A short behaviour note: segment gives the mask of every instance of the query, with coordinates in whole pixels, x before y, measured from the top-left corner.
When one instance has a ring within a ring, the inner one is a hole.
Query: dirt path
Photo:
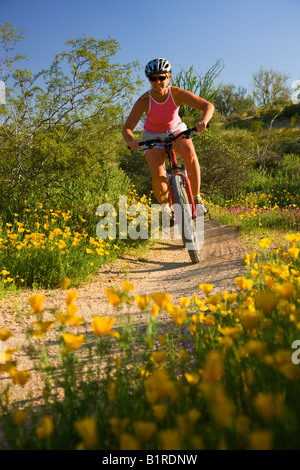
[[[214,221],[207,219],[205,223],[204,245],[201,252],[201,262],[197,264],[191,264],[187,251],[183,248],[181,240],[161,240],[142,258],[138,259],[133,256],[125,256],[115,262],[101,268],[98,275],[92,283],[78,288],[78,298],[76,302],[78,309],[78,315],[83,316],[88,323],[93,315],[116,316],[117,312],[107,301],[105,290],[109,286],[120,287],[122,280],[127,278],[134,284],[136,293],[140,295],[163,291],[171,293],[174,303],[182,296],[190,298],[196,292],[201,299],[200,283],[210,283],[215,284],[212,293],[226,291],[236,291],[236,285],[234,278],[243,273],[245,252],[236,231],[221,225]],[[14,387],[14,391],[11,395],[11,400],[15,400],[22,404],[28,391],[32,391],[33,401],[41,391],[41,386],[33,363],[24,350],[23,346],[25,342],[25,330],[34,322],[34,316],[30,315],[31,310],[28,304],[28,298],[32,293],[28,291],[18,295],[3,299],[0,303],[0,328],[9,329],[14,335],[6,341],[6,348],[12,348],[17,347],[18,351],[12,358],[17,361],[17,369],[32,370],[32,376],[25,388]],[[44,319],[53,318],[53,311],[58,309],[65,313],[66,309],[65,301],[67,292],[58,289],[40,292],[46,296],[44,305],[45,309],[55,309],[46,314]],[[143,325],[147,320],[145,314],[136,309],[133,313],[136,324]],[[55,345],[58,332],[52,330],[47,333],[47,340]],[[0,391],[9,379],[6,374],[0,374]],[[162,318],[166,322],[166,317]]]

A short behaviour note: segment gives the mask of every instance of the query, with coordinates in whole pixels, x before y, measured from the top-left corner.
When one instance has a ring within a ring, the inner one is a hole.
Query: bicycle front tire
[[[196,229],[196,225],[195,220],[192,219],[192,213],[191,208],[186,191],[184,178],[180,174],[176,174],[172,177],[171,184],[174,198],[175,208],[175,218],[179,224],[179,228],[183,243],[187,250],[189,254],[191,261],[195,264],[200,262],[200,252]],[[176,213],[179,208],[180,214]]]

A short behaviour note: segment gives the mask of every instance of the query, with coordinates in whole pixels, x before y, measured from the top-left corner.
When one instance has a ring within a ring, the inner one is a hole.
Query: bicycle
[[[185,165],[179,166],[174,148],[173,143],[180,138],[190,138],[197,134],[196,127],[186,130],[174,136],[171,132],[165,139],[158,138],[139,142],[140,150],[152,149],[155,143],[160,143],[165,145],[167,156],[168,167],[166,168],[167,176],[167,181],[169,192],[170,206],[174,208],[175,221],[177,221],[183,243],[189,254],[191,261],[195,264],[200,262],[200,245],[199,228],[202,224],[197,224],[197,217],[202,216],[202,222],[203,224],[203,214],[200,214],[195,205],[191,188],[191,184],[186,171]]]

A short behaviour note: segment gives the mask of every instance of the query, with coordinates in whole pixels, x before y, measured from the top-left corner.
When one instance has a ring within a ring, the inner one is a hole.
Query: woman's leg
[[[168,187],[166,181],[166,172],[165,167],[166,151],[163,149],[153,148],[145,152],[146,159],[151,173],[152,179],[152,188],[155,196],[159,204],[167,204],[169,201],[168,191]]]
[[[175,151],[183,158],[191,184],[193,196],[197,196],[200,192],[201,176],[201,171],[199,163],[192,140],[190,139],[182,139],[177,141],[174,145]]]

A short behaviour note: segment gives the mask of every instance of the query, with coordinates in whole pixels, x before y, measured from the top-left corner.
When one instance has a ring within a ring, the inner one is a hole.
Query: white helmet
[[[170,64],[166,59],[162,58],[152,59],[146,66],[145,69],[145,73],[147,77],[150,77],[152,74],[162,72],[169,73],[173,72]]]

